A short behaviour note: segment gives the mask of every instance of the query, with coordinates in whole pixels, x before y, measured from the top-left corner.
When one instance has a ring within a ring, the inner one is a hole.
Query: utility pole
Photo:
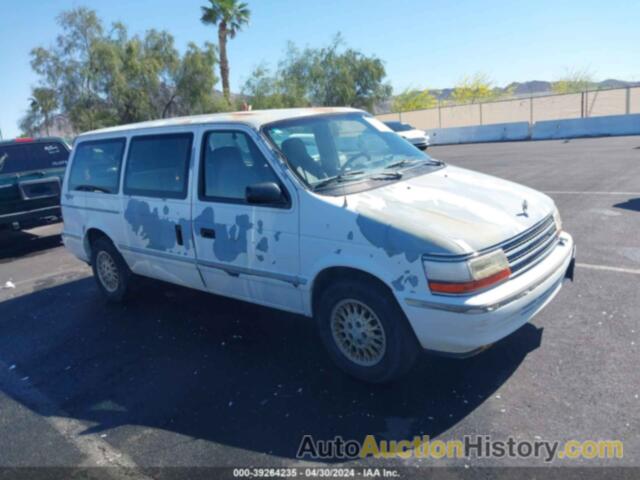
[[[533,125],[534,120],[533,109],[533,96],[531,96],[529,100],[529,121],[531,128]]]
[[[630,87],[628,86],[626,87],[625,104],[625,114],[630,114]]]

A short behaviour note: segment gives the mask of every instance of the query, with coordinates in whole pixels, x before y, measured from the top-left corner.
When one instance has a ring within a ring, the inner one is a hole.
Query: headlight
[[[492,252],[459,262],[436,261],[425,259],[423,263],[430,290],[437,294],[466,294],[483,289],[501,282],[511,275],[508,259],[502,250],[497,250]]]
[[[553,218],[556,226],[556,231],[558,232],[562,231],[562,220],[558,209],[556,208],[553,214]]]

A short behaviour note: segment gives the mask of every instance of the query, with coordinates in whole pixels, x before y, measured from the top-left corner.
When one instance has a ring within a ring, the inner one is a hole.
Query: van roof
[[[310,108],[300,108],[242,111],[209,114],[162,119],[110,127],[83,133],[80,137],[98,134],[163,127],[206,124],[221,123],[240,123],[258,129],[263,125],[271,122],[320,114],[335,113],[362,112],[361,110],[345,107],[312,107]]]

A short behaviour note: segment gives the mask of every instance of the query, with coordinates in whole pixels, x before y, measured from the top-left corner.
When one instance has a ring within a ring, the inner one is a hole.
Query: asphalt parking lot
[[[449,163],[504,177],[546,192],[558,203],[566,230],[573,234],[579,250],[576,277],[534,321],[478,356],[463,361],[426,356],[403,382],[375,387],[355,382],[335,369],[323,351],[310,321],[293,315],[151,281],[137,284],[135,299],[124,306],[105,305],[86,266],[71,257],[61,245],[58,224],[19,233],[0,233],[0,467],[112,465],[136,477],[151,467],[311,466],[295,457],[302,435],[311,434],[317,439],[342,438],[362,440],[367,433],[391,440],[423,435],[452,440],[467,434],[491,435],[495,439],[595,440],[616,438],[624,442],[623,460],[555,460],[555,466],[640,466],[640,137],[611,138],[432,147],[430,154]],[[543,466],[539,459],[496,460],[472,458],[456,460],[367,460],[356,465],[419,466]]]

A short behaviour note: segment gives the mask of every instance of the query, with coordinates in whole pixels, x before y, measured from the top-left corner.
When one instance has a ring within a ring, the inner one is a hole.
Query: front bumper
[[[503,338],[518,329],[532,318],[550,302],[558,292],[567,277],[573,278],[573,267],[575,263],[575,246],[571,236],[563,231],[559,243],[545,259],[526,272],[492,289],[470,297],[463,298],[431,296],[427,298],[406,298],[401,303],[419,341],[424,349],[460,356],[466,356]]]
[[[425,137],[421,138],[409,139],[409,142],[413,144],[416,147],[422,150],[426,149],[429,145],[429,139],[428,137]]]

